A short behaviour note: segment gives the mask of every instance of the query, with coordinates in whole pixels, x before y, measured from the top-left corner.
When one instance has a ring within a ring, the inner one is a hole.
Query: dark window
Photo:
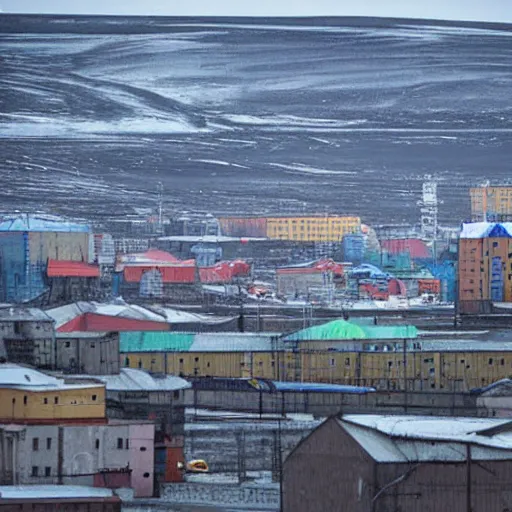
[[[95,441],[95,449],[98,450],[100,446],[100,441],[101,440],[97,439]]]
[[[197,358],[196,356],[194,359],[195,362],[198,362],[199,360],[198,356]]]
[[[345,364],[346,366],[350,366],[350,359],[351,358],[347,357],[345,359]]]
[[[139,369],[142,368],[142,361],[140,360],[139,359],[138,366]]]
[[[38,451],[39,449],[39,438],[33,438],[32,441],[33,451]]]
[[[68,348],[70,347],[70,342],[68,341],[65,342],[65,347]]]
[[[505,364],[505,360],[503,357],[500,361],[500,365],[504,366]]]
[[[27,396],[25,395],[23,399],[24,406],[25,405],[27,405]]]
[[[21,322],[14,322],[14,333],[16,334],[20,334],[21,330]]]
[[[494,364],[493,363],[493,358],[489,358],[488,363],[490,365]]]
[[[465,360],[463,359],[461,359],[460,362],[461,364],[465,364]]]
[[[94,394],[93,396],[92,394],[92,401],[96,401],[97,397],[98,396]]]
[[[209,369],[210,365],[210,362],[207,362],[207,366]]]
[[[142,446],[140,447],[140,451],[144,452],[145,450],[146,452],[146,447]]]
[[[130,362],[130,360],[127,356],[125,359],[125,366],[129,366]]]
[[[121,438],[117,438],[117,449],[123,449],[123,439]]]
[[[43,401],[44,404],[48,404],[48,398],[44,398]]]
[[[45,477],[47,477],[51,476],[51,467],[45,467]]]
[[[37,477],[38,475],[38,468],[37,466],[33,466],[32,469],[31,476],[33,477]]]
[[[16,398],[12,398],[12,404],[14,405],[16,402]]]
[[[58,397],[54,397],[54,404],[58,404],[59,403],[59,399]]]
[[[125,449],[129,449],[129,439],[126,439],[125,442]]]
[[[177,390],[176,389],[173,393],[173,398],[175,399],[179,399],[179,391]]]
[[[47,438],[46,441],[46,449],[49,450],[51,449],[52,442],[52,438]]]
[[[393,366],[393,362],[392,361],[388,361],[388,368],[391,368]]]
[[[181,364],[184,362],[183,358],[180,358],[179,361],[180,365]]]
[[[145,478],[149,478],[150,477],[150,473],[146,472],[143,474],[144,479]]]
[[[91,348],[95,348],[95,343],[91,343],[90,346]]]

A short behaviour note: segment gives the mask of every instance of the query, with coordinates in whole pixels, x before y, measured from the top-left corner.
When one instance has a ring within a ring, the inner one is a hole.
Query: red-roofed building
[[[89,264],[84,262],[76,261],[49,259],[46,273],[49,292],[49,304],[56,304],[72,302],[79,300],[99,299],[102,295],[100,283],[100,270],[99,266]]]

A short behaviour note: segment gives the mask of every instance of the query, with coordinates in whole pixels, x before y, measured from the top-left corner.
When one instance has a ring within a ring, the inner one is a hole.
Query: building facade
[[[112,420],[106,425],[0,425],[0,473],[4,478],[3,485],[26,485],[49,484],[80,485],[133,488],[136,497],[149,497],[153,495],[154,468],[154,424],[150,422],[123,420]]]
[[[472,222],[507,222],[512,221],[512,186],[489,186],[474,187],[470,189],[471,209],[471,218]]]

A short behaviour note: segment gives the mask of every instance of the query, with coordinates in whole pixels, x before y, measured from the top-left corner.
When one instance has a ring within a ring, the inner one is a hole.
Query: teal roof
[[[144,332],[138,331],[132,332],[120,332],[120,352],[156,352],[160,351],[183,352],[189,351],[194,341],[194,333],[186,333],[163,331],[146,331]]]
[[[284,342],[305,341],[336,340],[367,340],[408,339],[417,338],[417,329],[413,326],[376,326],[360,325],[340,319],[336,320],[320,325],[307,328],[296,332],[289,335],[284,338]]]

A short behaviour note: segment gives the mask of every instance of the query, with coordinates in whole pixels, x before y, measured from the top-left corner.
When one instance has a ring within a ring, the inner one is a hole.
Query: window
[[[31,476],[33,477],[37,477],[38,475],[38,468],[37,466],[33,466],[32,469]]]
[[[140,447],[140,451],[145,452],[146,451],[146,447],[142,446]]]
[[[21,330],[21,322],[14,322],[14,333],[16,334],[20,334]]]
[[[92,395],[92,401],[96,401],[97,399],[97,395],[93,394],[95,395]]]
[[[51,475],[51,467],[45,467],[45,477],[50,477]]]
[[[44,404],[48,404],[48,398],[44,398],[43,401]]]
[[[173,398],[175,399],[179,399],[179,394],[180,396],[179,390],[175,390],[173,393]]]
[[[97,439],[95,441],[95,449],[98,450],[100,446],[100,441],[101,440]]]
[[[144,478],[149,478],[150,474],[151,473],[145,472],[143,475]]]
[[[350,359],[351,358],[347,357],[345,359],[345,366],[350,366]]]
[[[123,439],[121,438],[117,438],[117,449],[123,449]]]
[[[503,357],[500,361],[500,365],[503,366],[505,365],[505,360]]]
[[[90,346],[90,348],[95,348],[95,343],[91,343]]]
[[[58,397],[54,397],[54,404],[58,405],[57,404],[59,403],[59,399]]]
[[[197,358],[196,356],[194,359],[195,362],[198,362],[199,360],[198,356]]]
[[[27,405],[27,396],[25,395],[23,399],[24,406],[25,405]]]
[[[33,451],[38,451],[39,449],[39,438],[34,438],[33,437],[32,442]]]
[[[68,341],[65,342],[65,347],[68,348],[70,347],[70,342]]]
[[[140,359],[138,362],[138,367],[139,369],[142,368],[142,362]]]
[[[46,449],[49,450],[51,449],[52,442],[52,438],[47,438],[46,441]]]
[[[488,363],[490,365],[494,364],[493,363],[493,358],[489,358]]]
[[[180,358],[179,361],[180,364],[183,364],[184,361],[183,358]]]
[[[129,439],[126,439],[125,442],[125,449],[129,449]]]

